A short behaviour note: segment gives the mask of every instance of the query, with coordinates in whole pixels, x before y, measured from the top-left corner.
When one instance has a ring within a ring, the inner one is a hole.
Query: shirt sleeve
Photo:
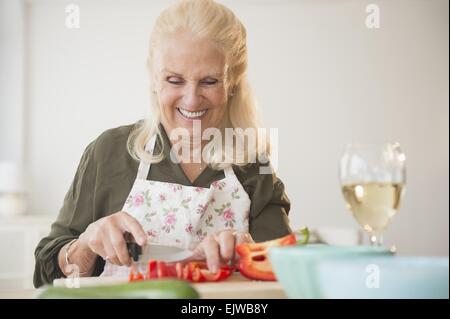
[[[33,282],[35,287],[39,287],[45,284],[52,283],[53,279],[64,277],[59,267],[58,260],[58,255],[61,248],[67,243],[81,234],[93,220],[93,214],[96,178],[96,166],[94,160],[95,141],[92,141],[86,148],[81,158],[74,178],[64,199],[63,205],[59,212],[57,219],[52,225],[49,235],[42,239],[35,250],[35,268]],[[102,265],[97,261],[94,273],[101,271]]]
[[[284,236],[292,232],[289,223],[288,215],[290,210],[291,204],[289,199],[285,192],[285,187],[283,182],[277,177],[275,173],[269,174],[261,174],[259,170],[260,165],[254,165],[249,168],[245,169],[244,178],[242,183],[251,200],[251,205],[249,217],[249,226],[250,234],[256,242],[266,241]]]

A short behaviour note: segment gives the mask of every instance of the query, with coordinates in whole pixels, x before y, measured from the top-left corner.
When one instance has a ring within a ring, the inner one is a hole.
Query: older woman
[[[215,127],[222,133],[227,128],[258,129],[256,108],[246,81],[247,59],[246,32],[244,26],[229,9],[211,0],[182,0],[162,13],[156,21],[151,37],[148,65],[150,77],[152,102],[149,118],[130,125],[107,130],[87,146],[57,219],[52,226],[50,234],[41,240],[35,252],[36,260],[34,283],[36,287],[68,274],[67,263],[78,265],[81,276],[97,276],[102,273],[115,274],[116,270],[130,265],[131,260],[127,250],[125,234],[139,244],[158,243],[193,250],[196,259],[205,259],[211,271],[215,272],[220,264],[232,258],[236,244],[243,241],[264,241],[291,233],[287,216],[290,206],[283,184],[274,174],[260,174],[260,162],[251,163],[254,156],[245,156],[243,161],[236,158],[237,153],[226,149],[213,151],[196,135],[193,123],[200,123],[200,133]],[[172,147],[179,143],[191,151],[181,160]],[[264,155],[266,148],[259,148],[264,143],[258,143],[252,154]],[[188,139],[179,140],[179,128],[188,131]],[[193,159],[195,152],[202,154],[200,162]]]

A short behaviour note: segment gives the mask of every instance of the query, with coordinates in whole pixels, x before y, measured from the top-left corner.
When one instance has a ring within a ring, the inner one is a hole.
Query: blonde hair
[[[166,35],[188,31],[201,38],[212,40],[221,47],[225,55],[227,66],[227,78],[231,80],[228,89],[232,89],[233,95],[228,99],[225,113],[219,128],[224,134],[225,128],[253,129],[257,130],[260,126],[260,121],[255,100],[247,80],[247,52],[246,29],[230,9],[212,0],[181,0],[174,5],[164,10],[156,20],[150,39],[150,45],[148,61],[148,66],[150,70],[160,43]],[[150,138],[156,134],[162,142],[162,137],[159,124],[161,117],[159,104],[156,94],[151,94],[151,117],[139,122],[129,136],[127,144],[128,151],[134,159],[154,163],[160,162],[164,157],[163,148],[159,154],[150,154],[145,151],[145,147]],[[270,155],[269,143],[266,137],[261,143],[261,137],[257,134],[257,147],[244,155],[244,161],[236,161],[237,155],[231,154],[225,150],[221,154],[210,150],[206,152],[208,157],[207,162],[214,169],[220,170],[226,168],[231,163],[240,166],[245,166],[255,158]],[[228,159],[226,164],[223,160],[224,156]],[[212,148],[212,143],[207,144]]]

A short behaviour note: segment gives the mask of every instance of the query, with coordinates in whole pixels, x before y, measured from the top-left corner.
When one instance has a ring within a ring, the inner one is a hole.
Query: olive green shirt
[[[135,180],[139,163],[130,156],[126,147],[128,136],[136,124],[124,126],[107,130],[87,146],[82,156],[74,178],[64,199],[63,205],[56,220],[52,225],[49,235],[41,240],[35,251],[35,262],[34,285],[38,287],[46,283],[50,283],[56,278],[65,277],[58,266],[58,254],[61,247],[84,232],[88,225],[101,218],[117,212],[121,210]],[[249,196],[251,203],[249,218],[249,230],[254,240],[258,242],[272,239],[283,236],[291,232],[287,215],[290,209],[290,202],[285,192],[283,183],[273,174],[260,174],[258,164],[248,165],[245,169],[233,167],[235,174]],[[201,187],[209,187],[212,182],[224,178],[224,172],[207,167],[192,184],[179,165],[170,160],[170,141],[161,125],[165,157],[161,162],[151,165],[148,177],[151,180]],[[104,261],[98,256],[93,276],[98,276],[103,271]],[[159,153],[161,149],[161,141],[157,140],[155,154]]]

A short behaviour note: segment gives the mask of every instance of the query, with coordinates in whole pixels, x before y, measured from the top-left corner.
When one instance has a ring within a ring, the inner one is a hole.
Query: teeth
[[[179,108],[180,112],[186,117],[191,118],[195,118],[200,117],[205,114],[207,110],[206,109],[198,112],[192,112]]]

